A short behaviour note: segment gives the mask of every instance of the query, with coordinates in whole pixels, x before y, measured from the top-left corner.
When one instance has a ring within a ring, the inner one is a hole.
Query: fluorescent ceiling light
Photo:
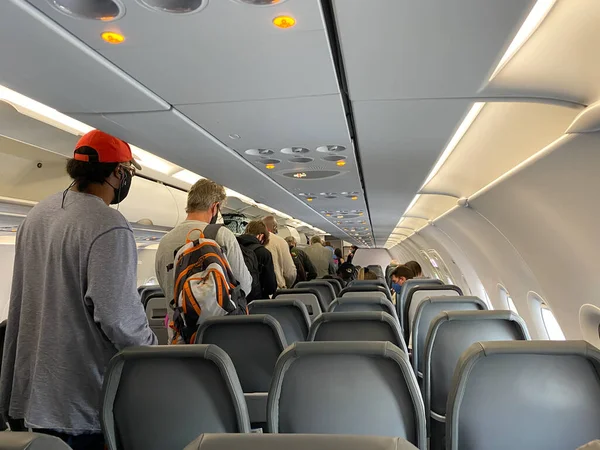
[[[481,111],[485,104],[484,102],[475,102],[468,113],[439,158],[423,184],[422,187],[426,186],[437,173],[468,130]]]
[[[19,112],[32,118],[68,132],[74,135],[83,135],[94,128],[65,115],[54,109],[0,85],[0,100],[10,103]]]
[[[184,182],[189,184],[192,185],[194,184],[201,179],[203,179],[203,177],[188,170],[185,169],[180,171],[173,174],[172,176],[177,179]]]
[[[156,156],[151,153],[141,149],[133,145],[130,145],[132,152],[136,159],[142,166],[159,172],[166,175],[170,174],[174,172],[179,167],[161,158]]]
[[[542,22],[553,7],[556,0],[538,0],[525,20],[494,71],[489,80],[490,81],[494,78],[532,35],[537,29]]]

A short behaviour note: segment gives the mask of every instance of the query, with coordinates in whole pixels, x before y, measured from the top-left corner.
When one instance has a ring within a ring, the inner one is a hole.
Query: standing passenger
[[[296,239],[292,236],[285,237],[285,239],[289,246],[292,257],[297,268],[297,274],[296,283],[302,281],[309,281],[315,279],[317,276],[317,272],[315,267],[310,260],[307,254],[302,250],[297,247]],[[304,279],[300,279],[300,274],[302,271],[304,274]]]
[[[289,250],[288,245],[285,240],[277,235],[278,229],[278,225],[276,219],[272,216],[266,216],[263,221],[270,233],[270,239],[266,247],[272,253],[277,283],[279,288],[292,287],[295,281],[297,273],[296,268]]]
[[[132,229],[121,213],[108,205],[121,203],[127,196],[137,167],[128,144],[101,131],[93,130],[82,137],[76,145],[74,157],[67,162],[67,171],[73,182],[69,188],[42,201],[31,210],[17,233],[16,254],[0,383],[0,413],[13,419],[23,419],[26,427],[61,438],[74,449],[102,450],[104,445],[100,422],[103,375],[110,360],[119,350],[131,346],[157,344],[157,338],[150,329],[137,290],[137,249]]]
[[[259,288],[257,293],[253,287],[251,294],[246,297],[248,301],[259,299],[267,299],[277,291],[277,282],[271,253],[264,247],[270,241],[270,234],[263,222],[258,220],[249,222],[245,230],[245,233],[237,238],[241,246],[253,251],[256,257],[257,271],[258,269]],[[251,274],[254,278],[255,274]]]
[[[190,238],[195,239],[200,235],[193,230],[204,231],[209,224],[215,224],[219,214],[220,206],[226,199],[225,188],[211,180],[201,179],[193,185],[188,194],[186,211],[188,218],[165,235],[160,241],[156,256],[155,267],[157,277],[168,304],[174,297],[174,271],[166,268],[174,263],[175,252],[186,243],[187,236],[191,233]],[[243,255],[235,236],[230,230],[223,226],[217,226],[215,236],[204,236],[217,242],[224,252],[233,274],[246,296],[251,292],[252,278],[246,266]]]
[[[323,246],[321,237],[317,236],[313,236],[311,239],[311,245],[305,248],[304,250],[315,267],[317,271],[317,277],[322,278],[329,274],[333,276],[336,272],[333,260],[333,253],[327,248]]]

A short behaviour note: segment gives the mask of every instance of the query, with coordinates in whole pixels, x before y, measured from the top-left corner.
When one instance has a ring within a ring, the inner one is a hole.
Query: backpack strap
[[[209,239],[216,241],[216,238],[218,233],[223,226],[223,224],[208,224],[204,229],[204,238]],[[220,246],[222,251],[225,255],[226,257],[227,253],[227,248],[224,246]]]

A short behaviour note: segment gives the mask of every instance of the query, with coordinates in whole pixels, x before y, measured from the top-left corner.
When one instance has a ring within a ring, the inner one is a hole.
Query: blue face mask
[[[400,284],[396,283],[392,283],[392,288],[396,293],[400,293],[402,286]]]

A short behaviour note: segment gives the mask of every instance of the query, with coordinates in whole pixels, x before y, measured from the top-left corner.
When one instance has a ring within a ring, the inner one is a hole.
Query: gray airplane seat
[[[249,432],[250,426],[247,409],[242,390],[231,359],[224,351],[213,345],[182,345],[178,346],[133,347],[123,350],[112,359],[107,369],[104,380],[104,396],[101,417],[103,431],[109,450],[159,450],[183,448],[198,435],[205,432],[226,433]]]
[[[414,446],[405,440],[395,437],[340,435],[277,434],[207,434],[199,437],[184,449],[187,450],[417,450]]]
[[[355,286],[380,286],[384,288],[389,289],[387,285],[384,280],[379,279],[377,280],[355,280],[351,281],[348,285],[348,287]]]
[[[406,353],[389,342],[307,342],[295,344],[287,348],[278,360],[269,395],[268,414],[268,426],[271,433],[282,433],[345,434],[400,437],[409,441],[421,449],[426,449],[425,416],[423,402]]]
[[[306,288],[313,289],[317,290],[320,294],[321,303],[320,304],[322,311],[327,311],[331,302],[336,298],[335,290],[331,283],[324,280],[317,279],[317,280],[306,281],[300,282],[295,285],[294,289],[299,289]]]
[[[151,296],[147,302],[145,309],[146,314],[150,327],[157,337],[160,345],[164,345],[168,344],[168,331],[165,322],[165,318],[168,314],[168,310],[166,300],[164,296]]]
[[[389,300],[381,298],[365,297],[342,297],[334,300],[330,306],[329,312],[364,312],[373,311],[386,312],[397,320],[398,320],[394,306]]]
[[[391,293],[389,289],[381,285],[367,284],[369,285],[358,285],[348,286],[341,291],[340,294],[341,297],[350,296],[372,296],[386,298],[391,301]]]
[[[446,405],[452,382],[454,371],[462,353],[474,343],[481,341],[506,341],[529,340],[530,337],[523,319],[511,311],[445,311],[436,316],[431,323],[425,342],[423,385],[423,390],[430,442],[430,450],[440,450],[445,448],[445,427]]]
[[[0,450],[67,450],[72,449],[60,439],[49,435],[26,432],[18,432],[4,431],[0,433]]]
[[[256,300],[250,303],[248,307],[250,314],[266,314],[271,316],[277,320],[283,330],[287,343],[291,344],[298,341],[306,341],[307,339],[311,321],[305,305],[298,300],[290,299],[277,299],[267,300]]]
[[[447,408],[447,449],[452,450],[490,450],[523,449],[557,450],[574,449],[600,438],[600,350],[585,341],[514,341],[510,342],[481,342],[471,345],[461,357],[456,370]]]
[[[425,342],[430,326],[435,318],[441,313],[445,311],[483,311],[488,309],[487,304],[477,297],[471,296],[449,297],[430,297],[421,302],[418,308],[413,323],[413,333],[411,337],[412,349],[412,364],[420,384],[424,368]]]
[[[144,288],[141,293],[140,296],[141,301],[144,307],[145,308],[150,298],[155,297],[165,297],[165,296],[160,286],[156,285],[152,285]]]
[[[333,278],[323,278],[322,281],[325,281],[331,284],[334,290],[335,296],[338,297],[343,287],[339,279]]]
[[[421,278],[417,279],[410,279],[405,281],[398,295],[396,295],[396,304],[397,316],[399,317],[401,326],[403,328],[405,327],[404,318],[404,312],[406,301],[407,296],[411,289],[416,286],[421,285],[445,285],[442,281],[438,279],[426,278]]]
[[[381,279],[384,279],[384,273],[382,267],[379,265],[369,265],[365,267],[368,269],[372,272],[375,273],[376,276]]]
[[[400,325],[404,324],[403,328],[407,341],[412,331],[412,327],[415,315],[419,305],[425,299],[429,297],[455,296],[462,296],[463,293],[460,287],[452,285],[418,285],[411,288],[407,295],[404,307],[403,318]]]
[[[206,320],[199,328],[196,339],[196,343],[212,344],[216,345],[222,349],[230,356],[240,381],[248,407],[251,422],[254,428],[263,427],[266,421],[266,413],[267,397],[277,359],[281,353],[287,346],[285,335],[279,323],[270,315],[251,314],[247,316],[233,316],[213,317]]]
[[[372,312],[332,312],[324,313],[317,317],[313,323],[310,330],[308,340],[311,341],[388,341],[398,347],[407,354],[408,354],[397,320],[388,313],[371,311]]]
[[[273,296],[273,299],[295,299],[300,301],[305,304],[310,317],[311,321],[323,311],[321,306],[324,302],[319,291],[313,288],[297,288],[293,289],[278,289]]]

